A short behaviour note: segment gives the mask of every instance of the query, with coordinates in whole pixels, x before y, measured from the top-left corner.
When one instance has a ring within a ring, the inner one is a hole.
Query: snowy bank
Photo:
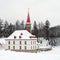
[[[17,52],[10,51],[0,50],[0,60],[60,60],[60,47],[56,47],[54,48],[50,51],[46,51],[44,52],[45,51],[38,53],[29,53]]]

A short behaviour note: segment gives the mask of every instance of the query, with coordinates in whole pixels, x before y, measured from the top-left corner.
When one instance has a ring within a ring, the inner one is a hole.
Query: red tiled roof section
[[[36,38],[36,36],[30,36],[30,38]]]

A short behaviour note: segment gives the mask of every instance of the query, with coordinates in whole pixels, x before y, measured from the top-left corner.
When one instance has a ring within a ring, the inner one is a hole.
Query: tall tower
[[[28,10],[28,14],[26,24],[26,30],[30,32],[31,28],[31,21],[30,20],[29,9]]]

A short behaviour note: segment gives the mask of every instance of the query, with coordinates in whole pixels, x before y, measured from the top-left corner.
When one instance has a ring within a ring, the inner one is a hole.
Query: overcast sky
[[[22,20],[26,21],[27,17],[28,9],[29,7],[29,9],[31,20],[32,23],[35,19],[37,22],[42,22],[40,21],[44,22],[48,19],[50,22],[51,26],[60,25],[60,0],[0,0],[0,18],[4,20],[8,20],[10,22],[14,23],[17,19],[21,21]]]

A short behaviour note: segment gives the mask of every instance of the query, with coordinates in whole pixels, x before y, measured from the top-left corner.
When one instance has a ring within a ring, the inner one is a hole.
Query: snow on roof
[[[35,36],[36,35],[33,35],[26,30],[17,30],[11,34],[7,39],[15,39],[13,38],[18,39],[20,38],[21,39],[36,39]]]

